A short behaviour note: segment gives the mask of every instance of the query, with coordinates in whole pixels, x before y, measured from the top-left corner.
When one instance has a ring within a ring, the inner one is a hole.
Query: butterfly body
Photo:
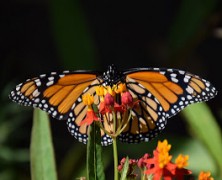
[[[16,86],[14,90],[10,93],[9,98],[22,105],[37,107],[45,111],[53,117],[60,120],[66,120],[69,132],[81,142],[86,143],[88,136],[87,134],[88,126],[81,126],[81,121],[85,118],[87,111],[87,107],[82,100],[82,96],[88,93],[95,97],[95,105],[99,106],[102,100],[97,94],[95,88],[99,86],[114,88],[122,83],[126,85],[126,89],[132,96],[134,101],[138,102],[136,106],[131,109],[132,118],[127,123],[123,132],[118,137],[119,141],[130,143],[146,142],[157,136],[165,127],[168,119],[190,104],[198,102],[207,101],[215,96],[217,92],[210,82],[193,74],[179,69],[157,68],[134,68],[123,71],[118,71],[114,65],[110,65],[105,72],[89,71],[84,70],[72,71],[64,71],[61,73],[54,72],[30,79]],[[103,145],[108,145],[112,143],[112,138],[103,132],[101,135],[101,141]],[[112,123],[103,121],[103,123],[107,131],[112,131]],[[119,96],[117,103],[121,104],[121,99]],[[107,119],[102,116],[100,118],[104,120]]]
[[[120,82],[121,81],[125,80],[124,79],[122,72],[118,71],[114,65],[110,65],[109,67],[108,65],[107,71],[105,71],[101,77],[102,80],[103,78],[104,84],[103,82],[104,86],[112,86]]]

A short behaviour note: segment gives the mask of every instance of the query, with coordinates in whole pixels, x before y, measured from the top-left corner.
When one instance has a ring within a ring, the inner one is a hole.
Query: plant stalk
[[[116,137],[114,137],[112,138],[113,142],[113,151],[114,165],[114,180],[118,180],[118,157],[117,148],[117,144],[116,139],[117,141]]]

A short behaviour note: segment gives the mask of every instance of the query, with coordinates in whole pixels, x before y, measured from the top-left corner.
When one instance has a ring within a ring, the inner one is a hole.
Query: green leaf
[[[216,163],[218,168],[218,173],[220,169],[220,175],[222,175],[222,163],[221,159],[222,145],[222,136],[221,131],[218,124],[216,120],[212,114],[206,103],[201,103],[187,107],[182,114],[183,114],[189,124],[191,131],[192,132],[193,132],[195,136],[199,138],[207,148],[211,154],[211,155]]]
[[[41,110],[35,108],[34,113],[33,124],[31,138],[31,145],[30,150],[31,150],[30,154],[31,158],[31,174],[32,180],[49,180],[47,179],[53,180],[57,180],[57,175],[55,161],[54,157],[54,153],[51,135],[50,128],[49,119],[47,113]]]
[[[119,180],[126,180],[127,179],[127,175],[129,167],[129,160],[128,156],[127,156],[123,167],[121,175],[121,179]]]
[[[102,158],[102,154],[101,135],[101,131],[99,127],[97,126],[95,122],[93,122],[89,127],[89,132],[87,146],[87,179],[94,180],[105,180],[105,176]]]

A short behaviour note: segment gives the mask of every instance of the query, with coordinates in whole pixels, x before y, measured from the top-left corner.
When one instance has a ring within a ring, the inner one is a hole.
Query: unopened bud
[[[131,105],[133,102],[133,98],[131,94],[127,91],[123,93],[121,97],[121,101],[123,105]]]
[[[113,106],[114,104],[114,98],[111,94],[107,93],[105,96],[104,101],[106,106]]]

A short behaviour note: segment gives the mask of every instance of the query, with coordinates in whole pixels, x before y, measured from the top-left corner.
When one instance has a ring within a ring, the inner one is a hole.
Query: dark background
[[[176,0],[162,1],[132,2],[113,2],[73,1],[69,0],[64,2],[60,1],[16,0],[18,1],[0,1],[0,68],[1,79],[0,83],[1,103],[1,110],[0,147],[0,177],[7,179],[15,179],[19,177],[26,179],[30,179],[29,164],[29,153],[30,135],[32,124],[32,108],[18,107],[12,104],[8,98],[8,94],[15,85],[27,79],[43,73],[60,70],[93,69],[103,70],[110,64],[114,63],[121,69],[135,67],[167,67],[183,69],[202,76],[214,84],[219,92],[216,97],[207,103],[217,120],[218,125],[222,126],[221,92],[222,87],[221,78],[222,40],[222,1],[211,0],[198,1],[186,0],[180,1]],[[70,169],[77,172],[80,163],[84,164],[83,160],[85,155],[78,155],[86,147],[78,142],[68,134],[66,123],[52,119],[51,123],[53,139],[59,175],[64,179],[68,179],[76,173],[67,173],[64,169]],[[178,115],[170,120],[165,132],[177,136],[185,136],[190,137],[183,118]],[[112,175],[112,162],[112,158],[106,161],[107,172]],[[120,152],[120,157],[124,156],[124,149],[121,143]],[[104,149],[109,157],[111,149],[108,147]],[[69,157],[73,157],[73,161],[68,161]]]

